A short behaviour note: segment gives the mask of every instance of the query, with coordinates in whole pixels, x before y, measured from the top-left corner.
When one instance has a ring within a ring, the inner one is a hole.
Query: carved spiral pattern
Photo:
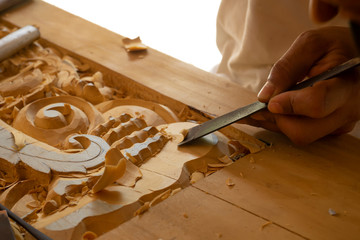
[[[96,126],[104,122],[104,120],[102,116],[92,105],[80,98],[71,96],[59,96],[55,97],[45,98],[36,101],[29,104],[20,111],[14,121],[13,126],[17,129],[34,138],[50,145],[61,148],[64,141],[69,135],[76,133],[87,133]]]

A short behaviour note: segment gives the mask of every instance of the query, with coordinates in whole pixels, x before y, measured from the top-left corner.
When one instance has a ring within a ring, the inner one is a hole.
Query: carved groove
[[[95,135],[101,137],[105,135],[110,129],[118,126],[122,123],[124,123],[130,120],[131,118],[132,117],[128,114],[124,113],[125,114],[121,114],[119,117],[113,118],[115,117],[111,117],[108,121],[104,123],[99,125],[93,129],[90,133],[91,135]]]
[[[155,136],[147,138],[145,142],[139,143],[134,144],[131,148],[125,150],[125,156],[136,165],[138,166],[148,159],[154,156],[159,152],[160,152],[168,140],[168,138],[167,138],[159,132]]]
[[[129,148],[135,144],[138,143],[144,142],[148,137],[153,136],[158,133],[158,131],[155,127],[151,126],[149,126],[137,131],[133,132],[133,133],[118,140],[112,144],[112,147],[114,147],[120,150],[124,149]]]
[[[139,130],[147,126],[144,120],[139,118],[133,118],[128,121],[129,122],[123,123],[122,123],[117,127],[116,128],[112,128],[109,132],[104,135],[103,138],[110,146],[115,142],[119,140],[125,136],[130,134],[135,131]]]

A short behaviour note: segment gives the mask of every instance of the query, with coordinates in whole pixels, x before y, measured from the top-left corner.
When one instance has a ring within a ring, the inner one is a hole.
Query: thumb
[[[320,0],[310,0],[309,9],[309,13],[310,17],[314,22],[319,23],[325,22],[330,20],[338,14],[338,8],[335,6],[328,3],[326,3]]]
[[[320,58],[324,57],[324,55],[328,50],[329,41],[324,41],[322,34],[314,30],[310,30],[301,34],[294,42],[288,50],[274,65],[271,70],[266,83],[260,91],[258,95],[258,100],[262,102],[268,102],[270,98],[278,94],[287,90],[298,82],[302,81],[308,74],[310,70]]]

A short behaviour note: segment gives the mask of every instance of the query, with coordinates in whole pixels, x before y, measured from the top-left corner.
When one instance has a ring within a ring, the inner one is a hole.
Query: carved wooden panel
[[[102,73],[79,60],[59,52],[55,49],[42,47],[39,43],[35,43],[0,64],[0,140],[0,202],[42,231],[55,239],[81,239],[84,234],[101,235],[164,200],[195,181],[204,177],[229,164],[234,160],[251,152],[258,151],[265,146],[252,138],[238,140],[217,132],[207,136],[190,146],[178,147],[183,138],[182,130],[195,126],[194,122],[180,122],[178,114],[162,104],[124,96],[120,90],[107,85]],[[11,30],[4,28],[3,35]]]

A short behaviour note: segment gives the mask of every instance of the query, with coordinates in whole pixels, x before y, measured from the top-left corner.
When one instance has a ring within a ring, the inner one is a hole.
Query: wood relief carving
[[[178,147],[178,143],[183,139],[182,130],[192,127],[195,123],[181,122],[172,110],[163,105],[138,99],[119,97],[118,90],[107,85],[102,73],[94,71],[86,64],[70,56],[65,56],[53,49],[43,47],[36,42],[0,63],[0,154],[0,202],[42,231],[55,239],[81,239],[84,233],[100,235],[141,213],[175,193],[179,190],[229,164],[235,159],[249,153],[249,149],[236,140],[219,133],[212,134],[203,138],[196,144],[190,146]],[[11,31],[3,28],[2,36]]]

